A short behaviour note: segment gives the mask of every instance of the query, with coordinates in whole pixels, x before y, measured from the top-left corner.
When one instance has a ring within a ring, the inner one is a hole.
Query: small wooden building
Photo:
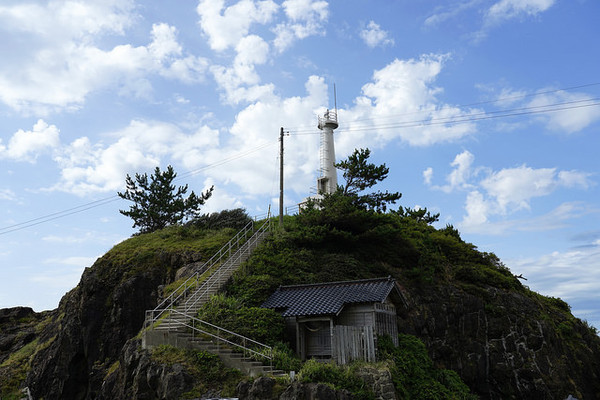
[[[391,277],[383,278],[289,286],[280,286],[262,306],[279,311],[286,321],[286,332],[297,353],[303,360],[311,358],[328,360],[332,359],[341,365],[356,359],[375,362],[375,349],[377,335],[389,335],[396,344],[398,336],[396,317],[396,306],[402,304],[402,295],[397,284]]]

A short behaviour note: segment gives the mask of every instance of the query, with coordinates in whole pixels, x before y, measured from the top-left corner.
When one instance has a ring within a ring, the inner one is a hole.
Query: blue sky
[[[441,214],[439,227],[452,224],[482,251],[494,251],[515,274],[523,274],[532,290],[569,301],[575,315],[600,328],[600,203],[599,198],[600,50],[598,46],[600,3],[590,0],[341,1],[275,0],[210,1],[182,0],[176,2],[119,0],[51,1],[4,0],[0,6],[0,254],[0,307],[24,305],[40,310],[56,308],[62,295],[76,285],[84,268],[134,231],[130,220],[117,212],[129,205],[114,195],[123,188],[125,175],[173,165],[181,180],[197,192],[215,184],[214,194],[203,209],[207,212],[243,207],[253,216],[278,209],[278,133],[282,125],[291,134],[285,138],[285,207],[291,207],[314,192],[319,163],[317,115],[334,106],[333,88],[336,84],[340,126],[335,133],[337,159],[345,158],[355,148],[370,147],[374,163],[386,163],[391,171],[384,188],[402,192],[401,206],[424,207]]]

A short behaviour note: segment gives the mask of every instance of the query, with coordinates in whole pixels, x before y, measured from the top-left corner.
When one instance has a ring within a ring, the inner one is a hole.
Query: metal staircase
[[[253,251],[264,239],[269,234],[270,218],[255,230],[255,222],[250,222],[241,230],[210,259],[201,268],[202,273],[198,272],[192,275],[176,289],[153,310],[147,310],[141,346],[148,349],[163,343],[185,348],[202,349],[217,354],[227,366],[239,369],[253,376],[264,373],[276,374],[282,371],[274,371],[270,365],[272,360],[272,351],[270,347],[243,336],[198,319],[197,312],[208,299],[219,291],[241,264],[247,260]]]

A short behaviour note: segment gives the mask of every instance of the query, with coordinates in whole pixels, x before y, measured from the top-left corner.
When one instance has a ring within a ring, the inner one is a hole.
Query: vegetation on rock
[[[395,387],[399,398],[406,399],[427,399],[434,400],[449,399],[474,400],[478,397],[471,394],[469,389],[455,371],[435,368],[423,342],[414,336],[403,334],[399,334],[399,347],[395,346],[389,337],[380,337],[378,341],[379,356],[383,359],[389,359],[393,361],[391,368]]]
[[[140,233],[149,233],[169,226],[178,224],[186,218],[193,218],[199,216],[200,207],[211,197],[214,186],[198,196],[192,190],[188,197],[184,197],[188,189],[188,185],[176,187],[173,182],[177,175],[170,164],[164,172],[158,166],[150,177],[150,182],[147,174],[135,173],[135,180],[130,176],[126,175],[126,191],[117,193],[119,197],[134,203],[128,210],[120,210],[120,213],[133,219],[133,228],[140,227]]]
[[[220,395],[230,397],[235,395],[235,388],[242,376],[241,372],[235,369],[225,367],[217,355],[204,351],[186,350],[166,345],[161,345],[154,349],[151,356],[152,360],[158,364],[170,366],[178,364],[184,367],[186,372],[194,378],[194,383],[192,388],[181,395],[181,399],[187,399],[198,398],[212,391],[219,393]]]
[[[284,229],[265,241],[231,279],[223,294],[212,299],[200,312],[200,317],[274,345],[278,367],[302,372],[302,379],[347,388],[358,396],[370,396],[369,388],[361,386],[350,369],[306,363],[302,365],[282,341],[283,324],[280,315],[258,308],[279,285],[300,284],[391,276],[398,281],[405,303],[397,307],[401,346],[397,350],[380,338],[380,356],[387,359],[397,393],[401,398],[471,398],[470,392],[484,398],[565,398],[570,394],[578,398],[600,398],[600,340],[595,329],[574,317],[565,301],[535,293],[521,283],[494,254],[481,252],[472,244],[465,242],[453,226],[437,229],[431,225],[439,217],[423,210],[386,211],[356,205],[353,197],[338,193],[325,197],[320,208],[310,207],[296,216],[285,216]],[[165,286],[173,282],[178,268],[207,259],[235,233],[235,228],[207,229],[219,220],[218,216],[182,226],[175,226],[134,237],[114,247],[83,274],[80,284],[63,298],[58,310],[47,315],[26,315],[0,323],[8,347],[0,347],[0,388],[2,397],[18,396],[20,386],[28,385],[38,398],[126,398],[130,384],[140,391],[148,390],[148,378],[179,371],[185,385],[178,386],[188,396],[195,396],[224,380],[231,389],[234,374],[217,366],[213,356],[163,348],[151,355],[143,354],[134,338],[142,327],[145,310],[155,307]],[[27,327],[23,336],[18,337],[18,327]]]
[[[248,307],[243,305],[241,301],[236,298],[229,297],[219,294],[214,296],[206,303],[202,307],[198,313],[198,318],[212,324],[268,345],[272,346],[283,340],[283,331],[284,325],[282,316],[273,310],[259,307]]]

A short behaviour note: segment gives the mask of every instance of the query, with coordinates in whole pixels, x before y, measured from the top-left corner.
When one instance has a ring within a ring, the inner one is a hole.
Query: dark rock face
[[[26,307],[13,307],[15,308],[0,309],[0,364],[7,360],[11,353],[16,351],[31,342],[36,338],[35,325],[40,319],[39,315],[30,308]]]
[[[357,374],[373,392],[377,400],[397,400],[397,397],[395,393],[395,388],[391,373],[389,369],[390,368],[380,369],[367,365],[366,365],[357,370]]]
[[[35,398],[54,399],[92,399],[99,393],[108,367],[117,360],[126,341],[135,336],[142,327],[146,310],[155,307],[157,303],[157,288],[168,281],[169,269],[164,263],[149,263],[148,267],[141,271],[131,271],[124,265],[113,266],[110,260],[99,259],[94,266],[85,270],[78,286],[63,297],[59,306],[56,324],[61,327],[55,331],[56,338],[48,347],[37,353],[32,362],[32,369],[28,375],[26,384],[30,387]]]
[[[197,255],[160,253],[141,266],[114,265],[110,259],[99,259],[94,266],[85,271],[78,286],[62,298],[58,310],[38,314],[27,308],[0,309],[0,365],[12,353],[37,339],[41,347],[31,362],[32,367],[25,382],[35,398],[53,399],[175,399],[193,388],[192,378],[181,367],[157,365],[151,361],[148,354],[138,348],[138,341],[132,340],[142,327],[145,311],[156,306],[159,296],[159,287],[172,281],[176,270],[184,263],[195,263]],[[483,399],[564,399],[571,395],[580,399],[600,398],[600,339],[582,324],[536,300],[535,296],[526,296],[519,292],[484,286],[469,289],[458,285],[415,286],[403,290],[407,306],[399,311],[399,328],[401,332],[415,335],[425,342],[432,358],[438,366],[457,371],[470,388]],[[336,391],[325,385],[296,383],[286,389],[278,398],[285,399],[350,399],[346,391]],[[274,391],[268,380],[256,380],[253,385],[239,385],[240,399],[270,399]],[[365,378],[380,398],[389,399],[390,386],[384,377]],[[109,374],[109,368],[118,361],[121,365]]]
[[[171,366],[157,364],[152,361],[149,352],[140,348],[141,344],[140,340],[131,340],[124,346],[119,368],[107,377],[97,398],[109,400],[122,399],[157,400],[175,400],[180,399],[182,394],[191,390],[194,385],[194,379],[186,372],[184,367],[178,364]]]
[[[267,377],[260,377],[251,383],[247,382],[240,382],[237,388],[238,398],[241,400],[264,400],[275,399],[273,392],[273,388],[275,385],[275,380]]]
[[[435,290],[423,289],[410,295],[404,292],[411,301],[399,324],[401,330],[419,337],[425,342],[435,363],[444,368],[456,370],[470,388],[483,399],[565,399],[570,394],[578,398],[600,398],[600,339],[579,322],[565,324],[570,330],[567,337],[560,335],[551,319],[539,317],[557,312],[522,294],[489,287],[476,296],[465,292],[454,286],[442,286]],[[561,315],[552,315],[554,321],[562,319]]]

